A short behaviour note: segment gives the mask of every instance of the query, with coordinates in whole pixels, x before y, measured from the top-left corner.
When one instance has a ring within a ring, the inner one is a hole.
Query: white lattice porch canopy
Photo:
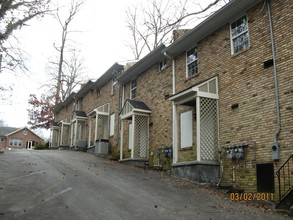
[[[184,105],[182,104],[194,106],[194,101],[197,96],[202,97],[208,98],[217,99],[219,98],[218,93],[218,81],[217,77],[214,77],[214,78],[194,86],[178,93],[170,97],[169,98],[170,101],[175,101],[173,102],[177,105]]]
[[[126,101],[120,113],[120,117],[123,121],[123,119],[128,119],[132,117],[132,115],[136,114],[145,115],[149,115],[151,112],[150,108],[143,102],[139,101],[131,100],[126,100]]]

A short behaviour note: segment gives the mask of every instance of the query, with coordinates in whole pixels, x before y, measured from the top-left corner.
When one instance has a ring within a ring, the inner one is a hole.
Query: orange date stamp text
[[[230,200],[233,201],[261,201],[270,200],[274,200],[274,194],[272,193],[258,193],[244,192],[240,193],[236,192],[234,193],[230,193]]]

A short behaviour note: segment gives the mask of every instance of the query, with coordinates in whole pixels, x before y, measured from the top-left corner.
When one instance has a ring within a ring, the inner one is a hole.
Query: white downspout
[[[275,42],[273,32],[272,17],[270,1],[268,0],[267,0],[268,12],[269,18],[269,22],[270,34],[272,50],[273,62],[274,74],[275,90],[276,102],[277,120],[277,129],[275,139],[275,143],[278,144],[278,140],[281,130],[281,123],[280,114],[279,97],[277,73],[276,55],[275,52]]]
[[[173,141],[172,140],[173,146],[173,164],[177,163],[178,159],[178,137],[177,118],[177,114],[175,102],[173,100],[172,105],[172,117],[173,127],[172,131]],[[167,52],[164,52],[164,56],[172,60],[172,94],[174,95],[176,92],[176,74],[175,63],[175,59],[169,55],[168,56]]]

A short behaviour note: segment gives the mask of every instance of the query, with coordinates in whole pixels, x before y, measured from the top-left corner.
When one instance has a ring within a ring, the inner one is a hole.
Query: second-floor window
[[[117,82],[117,80],[114,76],[114,78],[112,78],[112,88],[111,93],[112,95],[115,94]]]
[[[243,16],[234,22],[230,24],[231,38],[231,44],[232,48],[231,49],[233,54],[237,53],[249,47],[249,42],[248,25],[247,16],[245,15]]]
[[[83,106],[82,105],[83,99],[82,98],[78,100],[76,106],[75,110],[80,111],[82,110]]]
[[[137,94],[137,79],[135,79],[131,81],[130,86],[130,99],[135,99],[135,98]]]
[[[186,54],[187,70],[187,77],[189,77],[197,74],[198,72],[198,62],[197,51],[197,47],[196,47],[192,48],[193,49],[187,51]]]
[[[165,60],[161,60],[158,64],[158,68],[160,72],[161,71],[165,69],[166,67],[166,59],[163,59]]]

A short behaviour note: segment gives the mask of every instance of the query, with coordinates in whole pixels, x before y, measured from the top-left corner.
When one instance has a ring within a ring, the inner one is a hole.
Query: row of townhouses
[[[258,192],[272,200],[285,199],[290,193],[292,197],[293,173],[293,37],[292,33],[293,13],[293,5],[291,0],[233,0],[189,31],[174,31],[174,41],[170,46],[161,45],[133,65],[122,65],[115,63],[95,82],[90,81],[55,108],[56,119],[52,127],[51,148],[68,147],[72,149],[80,149],[101,154],[107,154],[125,163],[140,164],[171,171],[172,174],[195,181],[234,187],[249,192]]]

